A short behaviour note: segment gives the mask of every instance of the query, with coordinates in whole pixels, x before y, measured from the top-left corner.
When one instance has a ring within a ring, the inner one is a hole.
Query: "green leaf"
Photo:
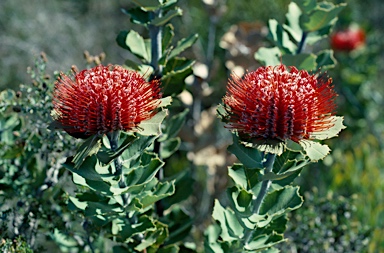
[[[184,79],[193,73],[192,68],[194,61],[188,60],[185,58],[180,58],[176,57],[167,62],[164,71],[164,75],[161,80],[162,82],[162,90],[164,96],[175,96],[184,90],[185,84]]]
[[[114,234],[115,238],[116,238],[123,242],[127,242],[129,238],[133,237],[134,235],[143,234],[146,232],[152,231],[156,231],[156,226],[151,218],[147,216],[144,215],[139,217],[138,222],[135,224],[124,223],[124,222],[119,223],[120,229],[122,229]]]
[[[324,131],[318,132],[311,134],[310,138],[313,138],[319,140],[323,140],[332,138],[338,136],[339,132],[347,127],[343,125],[343,123],[344,117],[336,116],[331,116],[331,121],[334,125],[330,128]]]
[[[158,245],[162,245],[164,241],[167,237],[168,235],[167,226],[164,224],[160,222],[155,222],[156,228],[157,229],[146,234],[145,239],[141,240],[140,244],[135,247],[136,252],[141,252],[148,248],[148,247],[153,246],[157,248],[156,246]]]
[[[330,150],[330,149],[327,145],[323,145],[317,142],[316,142],[309,140],[301,140],[300,143],[307,155],[313,163],[323,159],[329,154]]]
[[[287,65],[288,66],[294,66],[299,69],[303,69],[309,71],[318,69],[317,68],[316,57],[317,56],[313,54],[309,54],[301,53],[302,54],[292,55],[284,55],[282,58],[283,64]]]
[[[132,166],[138,163],[138,159],[148,147],[152,144],[156,137],[157,136],[143,136],[139,134],[136,134],[138,138],[124,151],[121,157],[124,166],[128,168],[134,167]]]
[[[330,34],[333,27],[333,24],[326,26],[318,30],[308,33],[305,41],[307,45],[313,45],[320,40],[326,38],[328,38],[329,34]]]
[[[212,217],[219,223],[221,228],[221,232],[220,237],[221,235],[222,240],[229,242],[236,241],[243,237],[244,228],[241,225],[237,219],[235,214],[233,210],[228,209],[224,209],[221,205],[218,200],[215,200]]]
[[[177,56],[182,52],[193,45],[196,41],[198,37],[198,34],[193,34],[186,38],[182,39],[177,43],[176,47],[172,49],[172,50],[168,56],[168,60],[173,58]]]
[[[135,141],[137,137],[133,135],[125,135],[125,137],[122,144],[121,144],[115,152],[113,152],[109,149],[105,150],[103,150],[97,153],[97,157],[101,162],[105,164],[109,164],[112,160],[117,158],[118,157],[131,145],[133,141]]]
[[[144,9],[144,10],[149,11],[154,11],[160,7],[161,5],[159,1],[160,0],[131,0],[131,1]]]
[[[189,109],[187,108],[183,111],[173,116],[167,120],[166,124],[166,128],[163,130],[163,134],[162,135],[159,139],[160,142],[165,141],[165,140],[175,138],[178,134],[184,124],[186,120],[186,116],[188,115]]]
[[[333,52],[333,50],[323,50],[319,52],[316,59],[317,67],[322,69],[323,70],[327,70],[335,67],[337,63],[337,61],[334,57]]]
[[[309,15],[303,15],[301,21],[301,25],[306,32],[312,32],[318,30],[327,26],[334,23],[336,20],[338,13],[346,6],[345,2],[337,5],[332,4],[334,3],[326,2],[320,2],[316,7]]]
[[[194,223],[194,221],[190,216],[186,214],[182,207],[181,208],[179,205],[175,205],[177,206],[172,207],[171,212],[160,220],[168,225],[169,236],[166,240],[166,244],[176,244],[182,241],[190,235],[190,232]]]
[[[271,38],[279,48],[284,50],[285,54],[286,53],[294,54],[297,50],[297,47],[295,43],[291,41],[289,35],[278,22],[278,21],[274,19],[270,19],[268,23],[269,31],[269,35]]]
[[[170,196],[175,192],[175,188],[174,181],[170,181],[172,182],[165,182],[163,183],[159,182],[156,187],[152,192],[146,192],[145,196],[139,201],[143,204],[143,208],[144,208],[151,205],[156,202],[168,196]]]
[[[301,41],[302,36],[303,32],[300,26],[300,17],[302,13],[302,12],[299,7],[295,2],[291,2],[288,7],[288,11],[286,15],[287,24],[283,24],[283,27],[294,39],[297,42]]]
[[[298,5],[303,11],[305,13],[309,13],[314,9],[315,9],[317,5],[317,1],[315,0],[295,0],[295,1]]]
[[[245,167],[241,164],[234,164],[233,166],[228,169],[228,175],[232,178],[235,183],[235,184],[240,186],[244,189],[249,190],[253,189],[260,181],[259,178],[260,173],[259,170],[251,169],[249,169]]]
[[[195,181],[192,176],[190,171],[188,170],[184,170],[170,178],[167,178],[168,181],[173,180],[175,180],[175,193],[162,201],[165,210],[171,207],[171,206],[181,202],[187,199],[193,192],[194,183]]]
[[[163,247],[158,250],[157,253],[178,253],[180,249],[179,246],[175,245],[170,245]]]
[[[237,214],[241,217],[248,217],[252,215],[253,205],[252,206],[252,201],[253,195],[245,190],[241,189],[237,186],[234,186],[229,188],[228,187],[227,192],[228,198],[230,202],[236,213]]]
[[[136,190],[146,184],[153,179],[158,171],[164,164],[160,159],[151,157],[149,163],[147,164],[142,165],[130,171],[126,174],[126,183],[128,187],[128,190],[131,191]],[[136,187],[131,187],[131,186],[135,186]]]
[[[150,16],[149,12],[146,11],[139,7],[135,7],[137,8],[123,9],[122,9],[124,13],[131,16],[131,21],[132,23],[141,24],[143,25],[149,23],[150,21]]]
[[[72,161],[75,164],[74,168],[77,169],[79,168],[87,157],[92,155],[98,152],[101,147],[101,136],[99,135],[92,135],[81,144],[78,148],[74,157]]]
[[[281,62],[281,58],[282,54],[279,48],[277,47],[270,48],[260,47],[256,53],[255,54],[255,59],[259,61],[262,65],[267,66],[275,66],[280,64]]]
[[[130,31],[126,33],[125,44],[128,50],[138,57],[146,61],[146,62],[150,62],[151,57],[150,54],[147,50],[146,44],[143,38],[142,38],[140,34],[133,30]],[[121,37],[118,42],[121,41]],[[117,37],[119,38],[120,33]]]
[[[165,51],[171,44],[175,34],[174,33],[174,28],[172,24],[167,24],[163,29],[162,47],[162,52],[166,52]]]
[[[272,234],[266,234],[258,235],[257,237],[253,238],[252,239],[250,243],[246,244],[244,248],[245,250],[249,250],[254,252],[255,250],[258,251],[265,249],[266,249],[279,243],[283,241],[284,241],[284,239],[283,235],[272,232]]]
[[[274,217],[280,216],[288,211],[297,209],[301,206],[303,202],[303,198],[299,194],[299,187],[285,186],[284,188],[268,193],[263,202],[260,209],[260,214],[266,214],[272,216],[276,216]]]
[[[165,141],[161,143],[160,152],[160,157],[163,159],[169,158],[173,153],[177,151],[180,146],[181,142],[181,138],[177,137]]]
[[[161,100],[160,98],[161,102],[159,106],[158,106],[159,108],[164,107],[166,107],[172,104],[172,97],[170,96],[166,96],[168,97],[163,97]]]
[[[176,7],[176,8],[167,12],[164,16],[158,17],[157,17],[150,22],[151,25],[159,26],[163,26],[173,18],[173,17],[180,16],[182,15],[182,11],[180,8]]]
[[[205,252],[208,253],[224,253],[224,251],[218,241],[220,234],[221,230],[219,226],[216,224],[212,225],[211,225],[205,230],[204,235],[205,236],[204,240],[204,244]]]
[[[240,141],[237,135],[233,133],[233,144],[228,147],[228,151],[235,155],[239,160],[241,162],[248,168],[259,168],[259,169],[263,168],[262,161],[263,163],[263,158],[261,153],[256,149],[248,147],[246,147],[240,143]]]
[[[140,134],[144,136],[156,135],[160,135],[161,133],[161,125],[164,119],[167,115],[167,110],[163,110],[159,112],[154,116],[150,119],[144,121],[139,124],[138,128],[141,129]]]

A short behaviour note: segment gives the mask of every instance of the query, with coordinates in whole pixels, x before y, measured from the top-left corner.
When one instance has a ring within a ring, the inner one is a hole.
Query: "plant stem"
[[[159,78],[162,76],[162,67],[159,63],[159,60],[162,56],[162,26],[148,25],[151,42],[151,65],[154,69],[154,73],[152,74],[150,79]],[[156,207],[156,212],[160,218],[163,216],[164,208],[160,200],[155,203]],[[158,8],[158,10],[150,12],[150,21],[156,18],[162,16],[162,10]],[[159,154],[161,146],[161,143],[157,140],[155,140],[154,145],[154,152]],[[164,176],[163,168],[160,168],[156,176],[160,181],[163,180]]]
[[[257,197],[254,202],[254,206],[253,213],[254,213],[258,214],[260,210],[261,205],[265,197],[272,182],[270,181],[272,180],[267,180],[263,181],[261,186],[260,191]],[[268,153],[267,156],[267,160],[264,162],[265,174],[271,172],[272,172],[273,166],[275,159],[276,156],[277,155]]]
[[[151,61],[150,65],[153,67],[154,71],[151,78],[152,79],[156,77],[157,78],[161,77],[162,73],[162,67],[158,62],[159,60],[162,56],[162,26],[148,25],[151,42]],[[150,19],[152,20],[156,18],[157,17],[161,17],[162,15],[162,11],[163,10],[159,9],[158,10],[150,12]]]
[[[122,188],[126,188],[127,186],[125,181],[125,177],[123,171],[122,165],[122,161],[120,157],[118,157],[114,159],[115,171],[116,169],[115,174],[119,179],[119,187]],[[111,150],[113,152],[114,152],[118,149],[118,145],[120,133],[120,131],[119,130],[108,133],[107,136],[110,142]],[[123,204],[126,205],[129,203],[129,195],[129,193],[122,194]]]
[[[296,54],[300,54],[303,51],[305,44],[306,39],[308,34],[307,32],[303,32],[301,40],[299,43]]]
[[[268,192],[270,185],[271,187],[272,181],[270,180],[267,180],[263,181],[258,195],[254,201],[253,213],[258,214],[259,214],[261,206],[262,203]],[[265,173],[264,174],[271,172],[272,172],[274,163],[277,154],[273,154],[269,153],[268,152],[266,160],[263,164],[265,169]],[[245,239],[245,245],[249,243],[251,239],[254,232],[254,230],[248,230],[244,237]]]

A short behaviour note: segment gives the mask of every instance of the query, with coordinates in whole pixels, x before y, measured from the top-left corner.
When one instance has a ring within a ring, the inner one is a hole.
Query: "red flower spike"
[[[227,118],[228,123],[227,127],[238,132],[240,136],[250,139],[281,142],[289,139],[295,142],[306,139],[313,139],[312,136],[319,132],[327,130],[334,126],[334,117],[332,117],[335,106],[335,97],[337,96],[331,85],[333,79],[320,78],[316,75],[312,75],[305,71],[291,66],[289,72],[286,66],[282,65],[274,67],[270,66],[266,67],[260,67],[255,71],[247,73],[242,79],[233,75],[227,86],[227,92],[223,99],[225,109],[227,113]]]
[[[160,102],[161,95],[159,81],[155,80],[147,82],[139,73],[125,69],[120,66],[103,66],[101,65],[88,70],[84,70],[79,73],[75,73],[74,80],[62,73],[55,85],[53,96],[53,116],[70,135],[77,137],[88,137],[95,134],[105,134],[116,130],[131,131],[137,131],[139,124],[143,121],[151,118],[156,113],[156,109]]]
[[[349,51],[351,51],[359,48],[363,46],[364,46],[366,38],[365,33],[361,28],[355,27],[352,26],[346,30],[338,31],[331,36],[331,45],[334,50],[351,52]]]

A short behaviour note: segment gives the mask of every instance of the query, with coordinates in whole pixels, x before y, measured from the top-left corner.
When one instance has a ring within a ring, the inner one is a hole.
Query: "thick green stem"
[[[162,26],[148,25],[151,42],[151,63],[150,63],[154,70],[154,72],[152,76],[152,78],[157,78],[161,77],[162,73],[162,67],[158,62],[159,60],[162,56]],[[149,13],[151,14],[150,15],[151,20],[155,19],[157,17],[161,17],[162,15],[162,10],[160,9]]]
[[[259,193],[254,201],[253,213],[258,214],[259,214],[261,206],[268,192],[270,185],[271,187],[272,181],[270,180],[266,180],[262,182],[262,184]],[[268,153],[267,156],[266,160],[264,163],[265,172],[264,174],[271,172],[272,172],[274,163],[276,156],[276,154],[272,154]],[[248,231],[245,235],[245,244],[248,244],[253,236],[254,230],[248,230]]]
[[[120,157],[118,157],[114,159],[115,171],[115,176],[117,176],[119,181],[119,187],[122,188],[126,188],[127,186],[125,181],[125,177],[123,171],[122,165],[122,161]],[[107,136],[110,142],[111,150],[113,152],[114,152],[118,149],[118,145],[120,133],[120,131],[115,131],[107,134]],[[126,193],[122,195],[123,203],[126,206],[129,202],[129,195],[130,194]]]

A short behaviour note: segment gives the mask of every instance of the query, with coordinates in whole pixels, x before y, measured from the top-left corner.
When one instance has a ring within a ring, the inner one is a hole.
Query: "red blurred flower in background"
[[[255,140],[276,141],[280,142],[289,139],[296,142],[305,139],[315,139],[317,133],[330,129],[334,124],[334,119],[332,115],[335,108],[335,101],[336,93],[331,85],[332,79],[324,78],[319,78],[317,74],[312,75],[304,70],[299,71],[297,68],[291,66],[289,71],[285,65],[275,66],[259,67],[256,71],[245,74],[243,78],[238,77],[233,75],[227,86],[227,92],[223,99],[225,111],[227,115],[224,119],[228,124],[227,127],[238,132],[240,136]]]
[[[155,80],[148,82],[137,72],[127,70],[119,66],[104,66],[100,65],[91,69],[82,71],[75,74],[73,79],[62,73],[55,85],[53,96],[53,109],[52,116],[62,127],[66,131],[73,136],[84,138],[96,134],[103,134],[117,130],[130,131],[138,131],[138,126],[141,122],[150,118],[156,113],[156,109],[160,102],[161,95],[159,82]]]
[[[352,26],[351,27],[347,29],[342,31],[338,31],[331,36],[331,47],[335,50],[342,51],[346,51],[348,52],[356,49],[364,45],[365,45],[365,40],[366,38],[365,33],[361,28]]]

